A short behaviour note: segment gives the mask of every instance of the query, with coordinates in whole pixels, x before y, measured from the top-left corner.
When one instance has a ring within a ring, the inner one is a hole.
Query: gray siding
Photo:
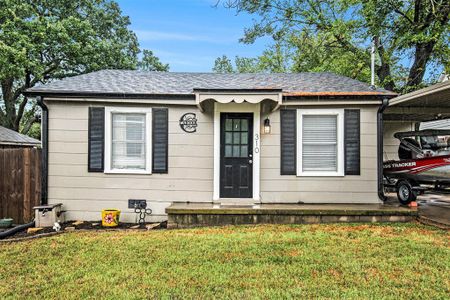
[[[394,138],[394,134],[397,132],[412,131],[416,128],[414,122],[394,121],[384,121],[384,132],[383,137],[384,149],[383,154],[384,160],[398,160],[398,147],[400,143],[398,139]]]
[[[135,215],[127,206],[128,198],[146,199],[153,210],[153,221],[166,219],[165,208],[173,202],[211,202],[213,197],[213,172],[214,158],[213,113],[211,107],[204,113],[200,113],[195,107],[169,106],[169,165],[168,174],[137,175],[92,173],[88,173],[88,110],[89,104],[72,102],[49,102],[49,203],[63,203],[68,219],[99,220],[101,210],[105,208],[116,208],[122,210],[122,221],[135,222]],[[378,203],[376,175],[376,113],[377,107],[373,106],[355,107],[361,109],[361,175],[340,177],[298,177],[294,175],[280,175],[280,111],[270,114],[272,133],[268,135],[261,134],[261,200],[265,203]],[[199,121],[196,133],[187,134],[178,126],[179,119],[185,112],[195,112]]]
[[[211,201],[213,186],[213,120],[212,113],[201,114],[193,107],[171,106],[169,110],[169,174],[135,175],[117,174],[89,173],[87,168],[88,148],[88,104],[77,103],[49,102],[49,203],[63,203],[69,219],[100,220],[100,210],[106,208],[116,208],[122,210],[122,220],[129,221],[134,221],[135,215],[127,207],[128,198],[147,199],[154,215],[153,220],[165,219],[165,208],[173,201]],[[196,112],[200,124],[196,133],[188,134],[183,131],[178,124],[180,116],[187,112]]]
[[[377,107],[373,106],[365,106],[361,107],[335,107],[338,108],[361,108],[361,175],[338,177],[298,177],[295,175],[280,175],[280,112],[276,111],[269,116],[272,127],[272,131],[270,135],[262,135],[261,146],[261,198],[264,203],[372,203],[378,203],[377,191],[376,136],[376,117]],[[309,106],[305,108],[313,108]]]

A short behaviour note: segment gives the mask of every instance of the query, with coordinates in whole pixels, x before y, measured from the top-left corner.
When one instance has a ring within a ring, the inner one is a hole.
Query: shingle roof
[[[32,146],[36,146],[41,144],[41,142],[40,141],[25,135],[19,133],[10,129],[0,126],[0,145],[17,145]]]
[[[152,95],[156,94],[167,95],[192,95],[194,89],[222,89],[237,90],[282,89],[284,94],[298,95],[302,93],[312,95],[318,93],[360,95],[392,95],[392,93],[383,89],[372,89],[368,84],[346,77],[330,73],[273,73],[269,74],[263,73],[244,73],[234,74],[170,72],[151,72],[127,70],[104,70],[67,78],[31,88],[26,91],[30,94],[103,94]]]

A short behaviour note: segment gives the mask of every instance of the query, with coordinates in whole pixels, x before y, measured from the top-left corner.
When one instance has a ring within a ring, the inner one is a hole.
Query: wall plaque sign
[[[196,132],[197,125],[197,121],[196,114],[194,113],[185,113],[180,119],[179,123],[182,130],[188,133],[192,133]]]

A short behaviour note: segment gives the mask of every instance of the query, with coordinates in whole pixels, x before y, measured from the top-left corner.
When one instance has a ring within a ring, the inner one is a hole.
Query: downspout
[[[42,109],[41,124],[41,141],[42,145],[41,166],[41,205],[45,205],[48,204],[48,108],[44,102],[43,97],[39,96],[36,97],[37,103]]]
[[[384,151],[383,136],[384,132],[383,127],[383,113],[389,104],[389,101],[386,97],[382,102],[382,103],[378,110],[377,115],[377,166],[378,188],[378,196],[380,200],[384,202],[386,200],[386,196],[384,195],[383,176],[383,149]]]

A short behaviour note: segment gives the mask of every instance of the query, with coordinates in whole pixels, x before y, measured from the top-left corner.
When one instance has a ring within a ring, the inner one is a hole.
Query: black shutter
[[[295,109],[286,109],[280,110],[281,128],[281,135],[280,133],[281,141],[281,175],[296,175],[296,155],[297,134],[296,130],[297,126],[296,118],[297,112]]]
[[[153,108],[152,113],[152,121],[153,119],[152,128],[153,132],[152,137],[152,149],[153,153],[152,158],[152,173],[168,173],[168,108]]]
[[[360,110],[356,109],[345,109],[345,127],[344,131],[345,139],[344,137],[345,147],[345,175],[360,175]]]
[[[89,107],[88,142],[88,172],[103,172],[104,168],[104,131],[105,111],[104,107]]]

